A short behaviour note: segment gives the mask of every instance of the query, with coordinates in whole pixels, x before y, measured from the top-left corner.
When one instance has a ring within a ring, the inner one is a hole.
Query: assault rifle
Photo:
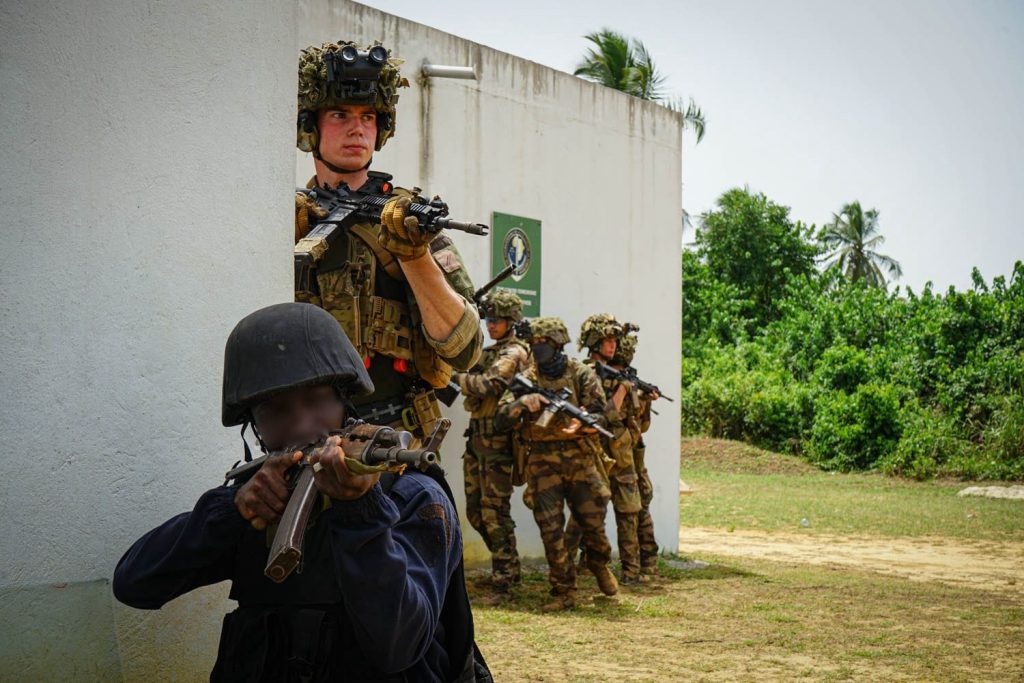
[[[514,264],[509,264],[493,278],[481,287],[473,294],[473,300],[482,316],[484,313],[485,303],[485,299],[488,293],[496,286],[510,276],[515,269]]]
[[[650,394],[656,392],[660,397],[674,403],[674,399],[664,395],[656,385],[646,382],[637,376],[637,371],[631,366],[627,367],[622,370],[617,370],[597,360],[596,365],[597,372],[600,378],[624,381],[628,382],[641,391]]]
[[[270,457],[302,451],[304,457],[289,470],[291,495],[275,533],[264,574],[277,583],[283,582],[298,565],[302,557],[304,536],[309,518],[319,494],[315,484],[310,458],[317,449],[322,448],[329,436],[340,436],[344,455],[367,465],[424,465],[436,463],[438,459],[438,450],[451,424],[448,419],[441,419],[435,426],[422,448],[410,449],[413,435],[409,432],[350,419],[342,429],[331,431],[315,443],[275,451],[238,466],[226,473],[225,483],[243,481],[255,474]]]
[[[320,259],[345,228],[360,222],[380,223],[383,206],[394,197],[390,194],[353,192],[344,183],[334,190],[320,187],[310,189],[302,188],[296,190],[305,194],[329,214],[295,245],[294,252],[297,285],[302,283],[302,274]],[[438,197],[430,200],[417,196],[406,210],[406,216],[414,216],[419,219],[420,228],[428,233],[437,234],[443,229],[456,230],[478,235],[487,235],[489,228],[483,224],[457,221],[448,217],[449,209],[447,204]]]
[[[558,391],[549,390],[538,386],[521,374],[516,374],[509,384],[508,388],[516,398],[532,393],[538,393],[547,400],[542,415],[534,422],[541,427],[546,427],[556,414],[563,413],[609,438],[614,438],[613,434],[598,423],[598,419],[584,409],[573,404],[568,400],[573,393],[566,387]]]

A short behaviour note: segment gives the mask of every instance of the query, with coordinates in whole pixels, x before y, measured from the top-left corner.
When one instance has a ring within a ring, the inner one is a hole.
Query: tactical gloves
[[[421,257],[427,253],[433,235],[421,229],[418,218],[406,213],[411,201],[410,197],[393,197],[384,206],[381,213],[381,230],[378,237],[379,244],[402,261],[412,260]]]

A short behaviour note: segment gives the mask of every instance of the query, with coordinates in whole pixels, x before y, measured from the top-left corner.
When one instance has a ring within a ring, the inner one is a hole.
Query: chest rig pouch
[[[379,227],[363,221],[346,226],[346,234],[325,253],[314,253],[314,263],[296,275],[296,300],[313,303],[325,309],[337,319],[361,356],[367,360],[377,354],[404,361],[411,361],[405,374],[413,378],[421,378],[431,386],[438,388],[446,386],[452,375],[452,368],[440,358],[426,340],[420,327],[421,317],[396,258],[377,243]],[[415,197],[411,191],[390,187],[390,175],[370,171],[367,191],[378,193],[387,186],[392,195]]]

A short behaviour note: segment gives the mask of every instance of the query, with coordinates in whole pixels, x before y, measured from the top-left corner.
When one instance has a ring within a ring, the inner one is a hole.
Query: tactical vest
[[[531,366],[524,374],[542,388],[554,391],[559,391],[564,388],[570,389],[571,393],[568,400],[579,407],[582,388],[579,381],[580,377],[580,363],[575,359],[569,358],[564,372],[561,377],[553,379],[547,378],[538,373],[535,366]],[[521,433],[523,438],[529,442],[560,441],[579,441],[584,435],[573,436],[565,434],[562,430],[570,425],[571,419],[563,414],[557,414],[546,427],[537,426],[533,420],[528,419]]]
[[[427,342],[422,329],[422,318],[416,301],[396,258],[379,244],[377,238],[382,226],[366,223],[350,225],[296,287],[295,300],[319,305],[337,319],[368,367],[377,355],[393,362],[394,372],[405,377],[407,385],[414,386],[419,378],[430,387],[439,388],[446,386],[452,376],[452,369]],[[440,409],[431,392],[422,392],[417,404],[412,406],[424,432],[429,431],[430,422],[440,418]],[[370,171],[365,193],[389,193],[395,196],[416,197],[412,191],[390,186],[391,175]],[[431,245],[432,254],[451,244],[447,237],[439,236]],[[379,395],[380,390],[371,398],[376,401],[401,397]],[[315,227],[315,217],[309,224]],[[315,179],[307,186],[314,187]],[[413,404],[412,395],[407,402]]]
[[[279,585],[263,575],[274,527],[262,532],[247,528],[237,553],[230,595],[240,606],[224,618],[217,660],[210,678],[211,682],[307,682],[331,681],[359,683],[407,681],[402,674],[386,674],[362,658],[352,623],[344,608],[331,553],[327,525],[313,517],[305,537],[303,561],[297,571]],[[448,585],[437,631],[449,655],[449,680],[464,683],[491,681],[486,665],[475,645],[473,622],[461,559]],[[454,497],[440,468],[435,465],[421,474],[439,482],[454,507]],[[386,496],[396,476],[386,472],[380,479]],[[403,476],[421,476],[411,471]]]

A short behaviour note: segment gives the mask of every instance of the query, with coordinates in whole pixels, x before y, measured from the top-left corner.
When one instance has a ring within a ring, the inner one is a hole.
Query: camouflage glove
[[[301,192],[297,192],[295,196],[295,241],[296,243],[308,234],[311,228],[311,223],[315,223],[319,220],[327,216],[328,212],[322,208],[305,194]]]
[[[394,197],[385,204],[382,210],[380,223],[382,227],[378,237],[379,244],[402,261],[412,260],[421,257],[427,253],[433,235],[420,228],[419,220],[414,216],[407,216],[406,212],[412,201],[409,197]]]

